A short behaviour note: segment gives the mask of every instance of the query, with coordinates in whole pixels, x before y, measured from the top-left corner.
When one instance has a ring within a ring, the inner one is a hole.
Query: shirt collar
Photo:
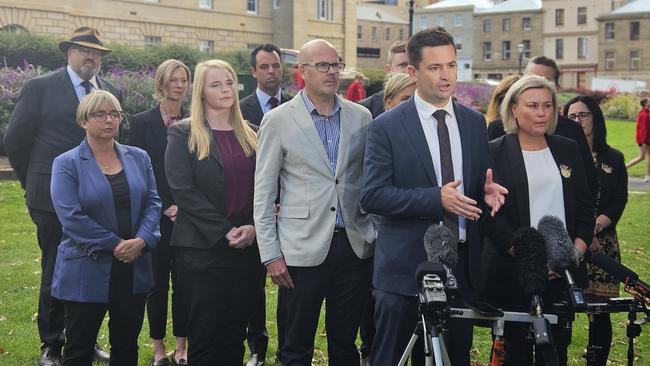
[[[256,88],[256,95],[260,104],[262,106],[266,105],[269,101],[271,97],[275,97],[277,99],[278,103],[279,104],[281,100],[281,89],[278,89],[278,91],[275,96],[271,96],[267,94],[259,88]]]
[[[441,109],[446,111],[448,115],[455,119],[455,115],[453,105],[452,98],[450,98],[445,106],[441,108],[436,107],[432,105],[420,97],[417,89],[414,95],[414,102],[418,111],[423,115],[431,116],[437,111]]]
[[[68,74],[72,82],[75,87],[79,86],[84,80],[68,65],[66,68]],[[93,76],[89,81],[94,87],[95,89],[99,89],[98,85],[97,84],[96,76]]]
[[[320,114],[315,106],[312,102],[307,95],[307,94],[304,89],[300,91],[303,101],[307,109],[310,114],[316,114],[320,115]],[[340,111],[341,107],[338,95],[335,95],[335,103],[329,115],[328,115],[324,117],[328,117],[334,115]]]

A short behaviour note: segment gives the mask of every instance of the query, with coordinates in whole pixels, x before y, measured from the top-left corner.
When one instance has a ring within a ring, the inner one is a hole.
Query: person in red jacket
[[[650,182],[650,112],[648,106],[648,98],[642,98],[640,103],[642,107],[637,117],[636,132],[636,142],[639,146],[639,155],[625,165],[627,169],[640,162],[646,160],[646,171],[644,181],[646,182]],[[646,159],[647,155],[648,159]]]
[[[355,77],[355,79],[350,85],[347,90],[347,99],[355,103],[366,98],[365,89],[362,82],[363,80],[363,75],[358,73]]]

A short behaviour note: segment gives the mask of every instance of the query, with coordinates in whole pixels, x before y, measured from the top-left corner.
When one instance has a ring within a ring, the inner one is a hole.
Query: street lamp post
[[[524,45],[523,43],[519,43],[518,46],[518,57],[519,55],[518,62],[518,74],[521,75],[522,75],[522,64],[524,52]]]
[[[409,17],[409,38],[412,36],[413,32],[413,25],[414,5],[414,0],[410,0],[408,1]]]

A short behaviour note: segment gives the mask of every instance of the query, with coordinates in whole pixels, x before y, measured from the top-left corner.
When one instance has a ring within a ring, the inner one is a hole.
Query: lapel
[[[76,112],[79,104],[79,100],[75,91],[74,86],[67,71],[66,66],[60,70],[59,78],[61,81],[62,89],[60,90],[61,96],[61,100],[74,101],[74,102],[69,104],[72,109]],[[76,125],[76,120],[72,122]]]
[[[106,178],[100,169],[88,144],[86,139],[84,139],[81,144],[79,149],[80,161],[80,170],[79,175],[83,174],[91,184],[95,192],[99,202],[102,202],[101,206],[106,218],[106,222],[110,223],[110,225],[114,232],[117,232],[117,218],[116,218],[114,202],[112,195],[112,191]]]
[[[132,229],[133,235],[135,235],[136,231],[135,229],[139,222],[139,215],[142,199],[143,191],[135,188],[143,185],[142,179],[138,172],[139,170],[134,157],[124,146],[116,142],[115,143],[115,149],[118,157],[122,164],[124,173],[129,187]]]
[[[251,120],[257,121],[261,121],[263,118],[264,113],[263,112],[261,104],[258,98],[257,99],[256,91],[254,91],[252,95],[252,98],[249,98],[248,103],[248,107],[251,112],[252,116]]]
[[[157,146],[159,144],[157,142],[162,142],[163,145],[166,145],[167,135],[167,130],[164,124],[160,110],[160,105],[158,105],[152,109],[148,112],[149,114],[146,118],[147,123],[151,124],[147,130],[152,136],[152,141],[156,142]],[[183,114],[183,111],[180,112]]]
[[[460,136],[463,161],[463,183],[466,195],[470,188],[472,183],[473,171],[472,163],[474,159],[472,159],[472,147],[473,145],[471,139],[472,127],[468,120],[471,117],[466,114],[464,107],[462,107],[455,102],[452,102],[453,109],[455,114]],[[484,174],[482,171],[480,175]]]
[[[349,161],[348,156],[349,146],[352,141],[350,141],[352,129],[350,124],[354,123],[353,118],[353,114],[343,100],[338,100],[341,107],[340,114],[340,131],[338,153],[336,167],[335,178],[339,178],[340,172],[344,170],[346,162]]]
[[[321,158],[324,164],[324,168],[331,172],[329,159],[312,118],[305,105],[300,94],[297,95],[288,103],[288,110],[289,114],[300,129],[308,141],[313,147]]]
[[[207,130],[208,128],[210,147],[210,155],[223,169],[223,165],[219,150],[219,149],[216,142],[215,141],[210,128],[205,121],[206,125]],[[189,140],[189,135],[188,137],[188,142]]]
[[[506,134],[503,138],[503,147],[500,152],[500,160],[508,163],[500,165],[504,168],[507,167],[508,173],[510,177],[511,185],[510,189],[514,190],[514,196],[517,197],[516,203],[516,207],[518,214],[520,226],[530,226],[530,215],[529,192],[525,165],[522,151],[516,134]]]
[[[414,101],[413,96],[407,101],[405,102],[406,106],[400,110],[403,114],[400,122],[402,123],[403,127],[410,139],[413,147],[422,163],[433,187],[438,186],[436,176],[434,171],[432,158],[421,123]]]
[[[570,191],[572,192],[570,185],[572,184],[571,174],[565,178],[562,174],[561,165],[566,165],[570,169],[576,168],[571,166],[563,159],[563,154],[560,146],[556,143],[557,140],[553,137],[546,134],[545,137],[548,146],[550,150],[561,178],[564,197],[568,196]],[[568,217],[573,213],[568,211],[567,203],[567,199],[564,199],[565,216]]]

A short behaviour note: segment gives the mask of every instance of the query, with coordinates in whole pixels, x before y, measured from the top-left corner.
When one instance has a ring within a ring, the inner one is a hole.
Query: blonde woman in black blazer
[[[500,182],[509,192],[505,204],[494,218],[486,215],[482,223],[482,230],[486,237],[483,253],[483,268],[484,274],[483,297],[490,302],[507,310],[529,311],[530,299],[525,298],[514,268],[514,259],[512,255],[512,240],[515,230],[524,227],[537,226],[540,216],[550,213],[562,217],[570,237],[579,252],[584,253],[592,239],[594,223],[592,202],[583,165],[575,142],[559,136],[551,135],[557,121],[557,103],[554,86],[543,77],[527,75],[513,84],[506,95],[501,110],[507,134],[491,142],[490,148]],[[533,365],[532,349],[533,343],[526,338],[530,326],[507,323],[504,332],[507,365]],[[561,366],[566,364],[567,353],[566,349],[571,339],[569,322],[551,328]],[[566,281],[551,273],[549,287],[543,301],[547,306],[562,298]],[[530,169],[530,162],[538,158],[548,165],[535,164],[535,169]],[[545,188],[549,185],[554,186],[555,191],[550,193]],[[549,206],[548,210],[538,210],[544,205]],[[541,181],[550,183],[539,186]]]
[[[260,263],[253,220],[253,181],[255,169],[256,133],[242,118],[237,97],[237,77],[231,66],[222,60],[210,60],[198,64],[195,69],[190,118],[175,124],[169,128],[165,164],[168,183],[178,211],[171,238],[176,262],[177,282],[188,313],[188,363],[193,366],[232,365],[241,366],[243,362],[245,330],[251,307],[250,299],[255,295]]]

